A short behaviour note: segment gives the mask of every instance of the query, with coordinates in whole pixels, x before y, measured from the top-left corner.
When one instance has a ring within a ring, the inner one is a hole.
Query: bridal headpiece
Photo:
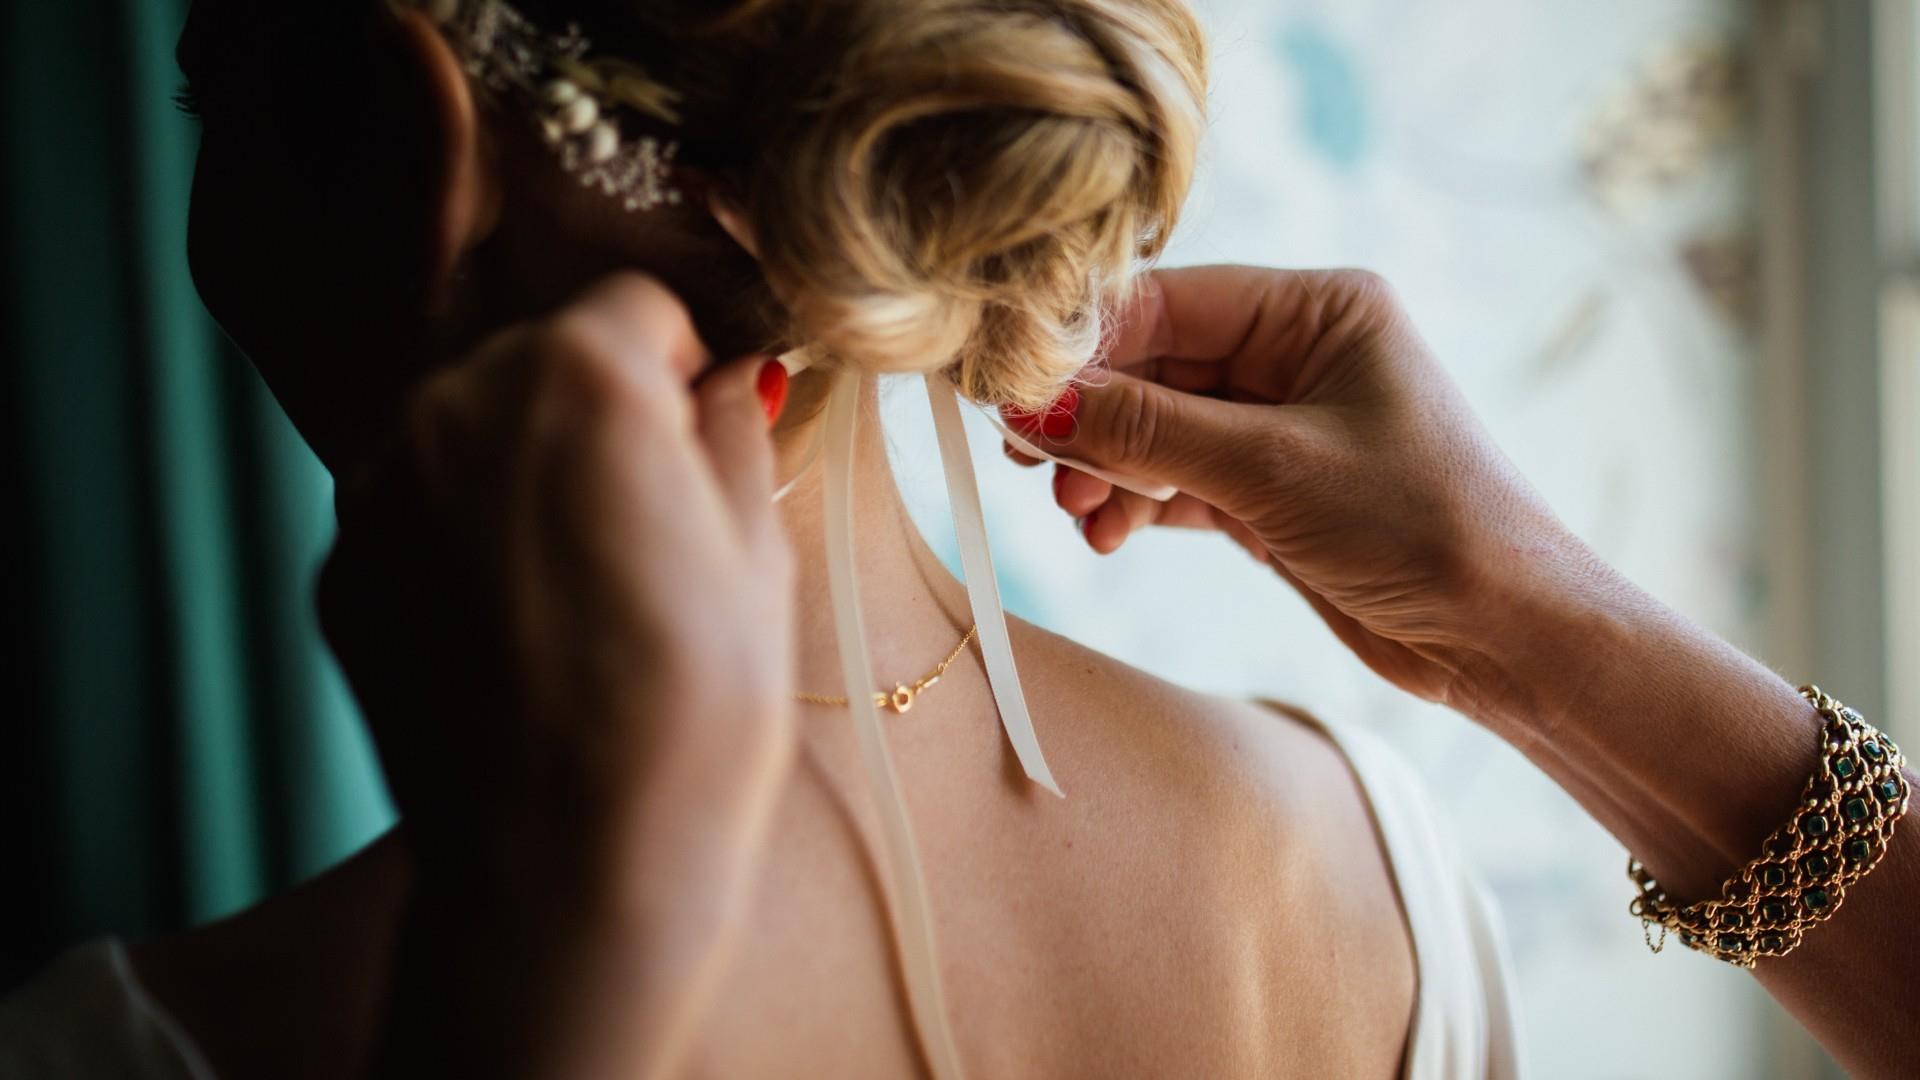
[[[501,0],[389,0],[394,4],[420,10],[435,22],[461,55],[470,78],[495,93],[529,107],[547,144],[555,150],[564,169],[633,212],[678,202],[681,194],[668,183],[676,145],[649,134],[631,135],[623,131],[623,118],[642,115],[667,124],[679,124],[678,95],[629,61],[593,55],[578,27],[570,25],[558,33],[542,29]]]

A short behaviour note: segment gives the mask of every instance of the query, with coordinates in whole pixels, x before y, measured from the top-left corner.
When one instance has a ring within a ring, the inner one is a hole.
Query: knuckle
[[[1329,325],[1342,324],[1350,334],[1386,345],[1388,354],[1397,364],[1417,350],[1418,335],[1394,286],[1385,278],[1374,271],[1362,269],[1347,269],[1333,273],[1334,297],[1324,317]]]
[[[1162,420],[1156,400],[1143,383],[1128,382],[1119,386],[1110,399],[1110,427],[1113,451],[1122,464],[1135,464],[1152,459],[1161,438]]]
[[[1346,288],[1357,296],[1389,301],[1395,299],[1395,292],[1390,282],[1381,274],[1373,270],[1361,268],[1349,268],[1336,271],[1334,277]]]
[[[1336,278],[1349,310],[1381,325],[1391,325],[1398,321],[1404,309],[1397,290],[1387,278],[1375,271],[1366,269],[1347,269],[1336,272]]]
[[[675,343],[695,335],[691,312],[678,296],[657,278],[634,272],[622,272],[600,282],[569,312],[593,323],[622,350],[670,352]]]
[[[603,329],[584,317],[569,313],[545,327],[537,334],[532,350],[536,373],[534,382],[538,404],[558,413],[566,422],[587,421],[621,415],[644,404],[649,397],[640,368],[622,361],[616,345],[608,340]]]
[[[1290,425],[1280,424],[1263,424],[1250,434],[1250,448],[1255,459],[1261,463],[1261,473],[1273,474],[1298,462],[1304,455],[1304,437]]]
[[[673,292],[657,278],[643,273],[628,271],[613,274],[596,284],[584,297],[584,306],[632,312],[641,317],[663,318],[686,317],[686,308]]]
[[[1251,434],[1255,454],[1263,461],[1277,465],[1296,466],[1302,462],[1313,462],[1327,457],[1334,434],[1326,430],[1319,417],[1308,414],[1293,414],[1285,420],[1260,424]]]
[[[607,337],[598,322],[582,311],[574,309],[562,313],[537,327],[532,333],[526,349],[529,361],[542,372],[595,361],[608,347]]]

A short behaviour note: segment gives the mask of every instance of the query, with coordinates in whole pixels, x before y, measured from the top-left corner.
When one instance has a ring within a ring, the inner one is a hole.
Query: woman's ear
[[[404,9],[397,12],[397,45],[419,94],[416,104],[423,142],[415,151],[426,172],[421,190],[427,201],[424,262],[429,305],[442,308],[463,257],[493,231],[499,221],[501,197],[497,160],[483,130],[479,106],[458,55],[433,22],[419,10]]]

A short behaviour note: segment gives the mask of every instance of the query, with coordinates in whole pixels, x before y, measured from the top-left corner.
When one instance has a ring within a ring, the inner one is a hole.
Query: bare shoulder
[[[1015,631],[1026,684],[1051,757],[1056,743],[1071,762],[1063,767],[1100,786],[1152,797],[1168,811],[1195,814],[1225,839],[1245,828],[1293,856],[1315,862],[1331,852],[1350,864],[1355,853],[1381,853],[1369,803],[1342,751],[1317,723],[1299,709],[1207,694],[1182,687],[1038,627],[1023,624]],[[1061,777],[1070,788],[1075,776]]]
[[[1240,1038],[1274,1037],[1259,1065],[1287,1073],[1297,1063],[1343,1063],[1336,1075],[1389,1075],[1396,1066],[1413,1004],[1414,971],[1411,945],[1393,877],[1366,795],[1340,747],[1306,715],[1182,688],[1046,631],[1024,625],[1015,631],[1043,741],[1076,810],[1073,831],[1107,846],[1114,874],[1132,879],[1156,915],[1180,920],[1193,939],[1182,943],[1188,957],[1216,956],[1252,977],[1253,997],[1226,1005],[1273,1022]]]

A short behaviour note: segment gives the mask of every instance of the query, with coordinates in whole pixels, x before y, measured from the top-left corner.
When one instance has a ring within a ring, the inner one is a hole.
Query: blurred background
[[[1920,738],[1920,0],[1199,0],[1216,49],[1211,132],[1200,182],[1169,261],[1368,266],[1387,274],[1502,444],[1579,533],[1648,589],[1799,681],[1816,679],[1914,746]],[[66,946],[102,932],[138,936],[217,917],[328,865],[384,829],[392,816],[346,692],[320,644],[308,598],[332,528],[328,482],[250,371],[207,322],[186,276],[182,236],[194,133],[169,105],[184,0],[80,0],[0,9],[0,301],[9,520],[0,551],[0,612],[12,627],[0,804],[7,888],[0,891],[0,989]],[[1838,1076],[1742,973],[1677,948],[1652,958],[1628,914],[1624,852],[1518,756],[1456,717],[1399,696],[1351,659],[1287,589],[1213,537],[1147,536],[1107,560],[1091,555],[1049,503],[1046,476],[1011,468],[984,423],[973,431],[1004,590],[1014,611],[1169,678],[1219,693],[1275,695],[1386,734],[1421,766],[1508,920],[1532,1072],[1554,1078]],[[935,546],[953,551],[924,396],[908,383],[887,392],[888,425],[902,488]]]

